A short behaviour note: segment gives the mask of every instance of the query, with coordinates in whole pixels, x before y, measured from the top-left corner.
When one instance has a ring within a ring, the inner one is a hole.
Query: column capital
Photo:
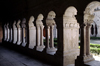
[[[84,23],[79,26],[82,28],[88,26],[86,25],[88,24]]]

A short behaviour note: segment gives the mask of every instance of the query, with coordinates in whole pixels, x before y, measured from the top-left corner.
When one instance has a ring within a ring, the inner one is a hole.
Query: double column
[[[53,25],[51,26],[47,26],[47,53],[53,55],[54,55],[57,50],[54,46],[54,39],[53,32],[54,26]],[[49,31],[50,33],[50,45],[49,42]],[[49,30],[50,28],[50,32]]]
[[[43,25],[39,26],[38,24],[37,29],[37,46],[36,50],[39,51],[43,51],[43,50],[45,47],[43,41],[43,30],[44,26]]]
[[[84,23],[86,24],[81,24],[81,39],[80,50],[80,54],[77,58],[75,62],[75,66],[79,66],[84,65],[84,63],[94,60],[93,56],[90,54],[90,33],[91,23]],[[79,62],[80,60],[80,64]]]
[[[42,52],[45,47],[43,41],[43,32],[44,26],[42,22],[43,18],[43,15],[41,14],[39,14],[36,21],[37,33],[37,45],[36,50]]]
[[[54,19],[56,15],[54,11],[50,11],[48,14],[46,21],[47,31],[46,29],[47,33],[46,31],[47,35],[47,42],[46,40],[47,44],[47,51],[45,51],[49,54],[54,55],[56,52],[57,50],[58,49],[54,47],[54,33],[53,35],[54,31],[53,33],[54,25],[56,25]],[[50,45],[49,42],[49,28],[50,30]]]

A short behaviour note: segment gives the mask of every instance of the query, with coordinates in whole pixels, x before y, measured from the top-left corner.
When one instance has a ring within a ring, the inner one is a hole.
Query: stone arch
[[[100,7],[100,2],[98,1],[92,1],[94,2],[90,2],[87,6],[84,12],[84,23],[87,24],[85,23],[90,24],[94,24],[92,23],[96,24],[92,26],[97,26],[94,28],[96,28],[96,33],[95,31],[93,32],[97,34],[97,32],[99,32],[100,32],[98,29],[100,28],[96,27],[100,24],[99,23],[98,19],[99,20],[97,13],[97,11],[94,11]],[[95,34],[95,36],[96,36],[96,35]],[[99,36],[99,35],[98,34],[98,36]],[[97,31],[97,30],[98,30],[98,31]]]
[[[90,3],[89,3],[86,8],[84,12],[84,23],[88,23],[86,22],[91,23],[92,23],[94,18],[94,9],[96,9],[99,5],[100,7],[100,2],[98,1],[94,1]]]
[[[81,39],[80,52],[80,58],[81,56],[85,58],[87,59],[81,60],[85,62],[83,63],[87,62],[94,60],[94,59],[90,52],[90,31],[91,25],[94,21],[94,17],[95,17],[94,13],[95,9],[99,7],[100,6],[100,2],[98,1],[94,1],[90,3],[89,3],[86,8],[84,12],[84,21],[82,25],[81,23]],[[82,63],[84,62],[80,62]],[[85,57],[84,56],[85,54]],[[87,57],[88,58],[86,58],[86,57]],[[91,59],[91,60],[90,61],[90,59]]]

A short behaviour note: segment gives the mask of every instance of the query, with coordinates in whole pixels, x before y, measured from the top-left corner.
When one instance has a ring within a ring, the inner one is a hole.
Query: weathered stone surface
[[[47,31],[47,53],[53,55],[56,53],[57,49],[57,48],[54,47],[54,33],[53,35],[54,32],[53,31],[55,23],[54,19],[56,15],[54,11],[50,11],[48,14],[46,21]],[[49,28],[50,30],[50,45],[49,42]]]
[[[17,25],[17,38],[18,36],[17,41],[17,45],[20,45],[22,41],[22,30],[20,24],[20,22],[22,21],[18,20]]]
[[[44,27],[42,22],[43,18],[43,15],[41,14],[39,14],[37,20],[36,19],[37,32],[37,45],[36,50],[39,51],[43,51],[43,50],[45,47],[43,43],[43,29]]]
[[[34,22],[34,18],[35,17],[31,16],[28,24],[29,26],[29,48],[31,49],[35,48],[33,47],[36,46],[36,28],[33,23]]]
[[[26,27],[26,19],[24,18],[22,22],[22,46],[25,47],[27,43],[27,35],[26,32],[27,34]]]
[[[15,44],[17,41],[17,32],[16,21],[14,21],[13,26],[13,43]]]
[[[54,31],[53,29],[54,34],[54,38],[57,38],[57,28],[56,27],[58,26],[54,25]]]
[[[62,66],[65,66],[69,64],[74,64],[75,62],[75,58],[76,60],[77,55],[79,55],[78,43],[79,39],[79,24],[78,24],[76,19],[75,16],[76,14],[77,16],[77,11],[75,7],[71,6],[67,8],[63,16],[63,40],[64,38],[63,43],[64,43],[63,46],[63,50],[64,48],[63,52],[64,56],[63,57],[63,62],[64,60],[63,64],[65,64]]]
[[[12,34],[13,36],[12,28],[10,28],[10,42],[12,42],[13,38],[13,37]]]
[[[7,23],[7,41],[9,41],[10,37],[10,32],[9,27],[9,23]]]

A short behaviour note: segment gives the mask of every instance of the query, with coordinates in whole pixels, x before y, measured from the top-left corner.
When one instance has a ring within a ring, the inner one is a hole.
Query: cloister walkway
[[[0,66],[52,66],[54,65],[50,65],[43,62],[29,57],[24,55],[24,54],[19,53],[15,51],[4,47],[0,45]]]
[[[100,40],[99,39],[97,40],[90,40],[90,43],[96,44],[100,44]]]
[[[52,66],[54,65],[48,64],[46,63],[35,59],[27,56],[16,51],[6,48],[3,46],[2,47],[0,43],[0,66]],[[100,57],[95,56],[93,57],[97,60],[86,63],[92,66],[99,66],[100,64]],[[71,65],[67,65],[70,66],[74,66],[72,63]]]

